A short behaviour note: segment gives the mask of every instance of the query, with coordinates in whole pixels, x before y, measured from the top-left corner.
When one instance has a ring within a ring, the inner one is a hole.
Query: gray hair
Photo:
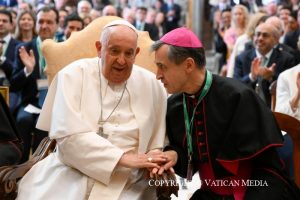
[[[205,67],[206,63],[205,52],[203,47],[199,48],[195,48],[183,47],[173,46],[165,43],[159,40],[158,39],[151,47],[151,51],[157,51],[161,46],[165,44],[169,46],[168,53],[168,59],[172,62],[178,65],[180,64],[188,58],[190,57],[190,58],[194,59],[195,62],[198,67],[201,68]]]

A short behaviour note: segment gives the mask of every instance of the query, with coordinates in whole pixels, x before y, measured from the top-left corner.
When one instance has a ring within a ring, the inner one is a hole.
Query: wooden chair
[[[272,82],[269,89],[271,96],[271,110],[274,111],[275,111],[276,101],[276,94],[277,80],[276,80]]]
[[[287,132],[290,136],[292,138],[293,146],[293,155],[294,167],[295,181],[299,188],[300,188],[300,121],[297,119],[289,115],[283,113],[275,112],[276,100],[276,93],[277,81],[275,81],[270,85],[271,103],[271,109],[281,130]]]
[[[9,87],[5,86],[0,86],[0,95],[2,95],[5,100],[8,106],[9,104]]]
[[[300,188],[300,121],[297,119],[293,117],[286,114],[281,113],[277,112],[273,112],[274,115],[279,126],[281,130],[286,132],[289,134],[292,139],[293,143],[293,153],[294,167],[295,181],[299,188]]]
[[[0,199],[3,200],[11,200],[16,198],[17,194],[17,181],[23,177],[30,169],[33,165],[44,158],[55,149],[56,142],[47,137],[42,140],[42,141],[32,156],[32,158],[23,164],[11,166],[6,166],[0,167]]]
[[[116,19],[121,19],[121,18],[110,16],[106,17],[102,17],[97,19],[87,26],[84,30],[77,32],[72,33],[72,35],[66,42],[57,43],[52,40],[45,40],[43,43],[42,51],[46,61],[47,66],[46,69],[47,76],[50,83],[58,71],[70,63],[81,58],[92,58],[97,56],[97,50],[96,52],[95,42],[100,39],[100,35],[103,27],[108,23]],[[140,51],[136,58],[135,63],[136,64],[145,68],[154,73],[156,72],[156,67],[154,61],[154,54],[150,53],[149,49],[153,42],[150,38],[148,32],[138,31],[139,36],[138,41],[138,46],[140,47]]]
[[[43,42],[42,51],[47,64],[46,71],[49,82],[50,83],[59,70],[70,63],[81,58],[89,58],[96,57],[97,53],[95,43],[99,39],[102,28],[108,23],[116,19],[120,19],[119,17],[102,17],[97,19],[90,24],[82,31],[73,33],[71,37],[66,42],[57,43],[52,40],[46,40]],[[17,188],[17,181],[24,176],[29,169],[37,162],[41,160],[54,150],[56,142],[48,138],[45,138],[30,160],[22,165],[12,166],[8,166],[0,168],[0,199],[15,199]],[[150,38],[148,32],[139,32],[138,45],[141,49],[138,55],[137,55],[135,64],[142,66],[155,74],[156,67],[154,63],[154,55],[150,53],[149,48],[153,42]],[[168,199],[173,192],[177,197],[177,194],[179,187],[163,187],[166,189],[158,188],[157,196],[161,199]],[[172,180],[176,181],[175,177],[169,176]]]

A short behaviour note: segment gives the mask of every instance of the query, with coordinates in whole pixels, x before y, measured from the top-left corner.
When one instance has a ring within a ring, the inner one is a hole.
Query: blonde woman
[[[236,5],[232,10],[232,14],[231,27],[227,30],[225,31],[224,36],[224,40],[229,50],[232,50],[237,38],[245,32],[247,23],[248,23],[249,17],[249,13],[246,7],[242,5]]]
[[[15,39],[20,40],[18,41],[26,42],[30,41],[37,36],[36,30],[35,29],[36,19],[35,14],[31,11],[25,10],[18,15],[17,20],[16,30],[15,35]]]
[[[223,40],[227,46],[228,51],[227,58],[227,63],[229,58],[232,51],[235,43],[238,37],[245,33],[247,23],[248,23],[249,18],[249,14],[248,10],[245,6],[241,5],[237,5],[233,7],[232,12],[231,24],[230,28],[225,31]],[[224,69],[224,66],[221,73],[221,75],[225,76],[227,72],[226,65]]]

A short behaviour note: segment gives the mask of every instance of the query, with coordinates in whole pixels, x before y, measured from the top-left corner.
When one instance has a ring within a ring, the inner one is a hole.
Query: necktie
[[[6,51],[6,44],[5,40],[1,39],[0,42],[2,50],[2,54],[0,56],[4,56]]]
[[[263,67],[267,67],[268,62],[268,58],[265,56],[264,56],[260,59],[262,59],[262,63],[261,61]]]
[[[41,57],[40,63],[41,67],[40,68],[41,70],[40,75],[41,73],[41,78],[46,79],[46,75],[44,69],[45,71],[46,63],[44,57]]]
[[[263,81],[262,77],[259,76],[257,80],[257,81],[256,85],[255,90],[258,95],[263,101],[266,101],[262,86],[262,81]],[[268,58],[266,56],[262,56],[261,59],[261,66],[266,67],[267,67],[268,62]]]
[[[142,23],[138,23],[137,28],[138,30],[143,31],[143,24]]]

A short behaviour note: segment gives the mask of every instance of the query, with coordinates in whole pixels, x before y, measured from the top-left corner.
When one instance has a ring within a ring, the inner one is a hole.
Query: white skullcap
[[[105,25],[103,28],[104,29],[108,27],[119,25],[124,25],[130,28],[136,32],[137,34],[137,30],[132,24],[125,20],[121,19],[117,20],[115,20]]]

